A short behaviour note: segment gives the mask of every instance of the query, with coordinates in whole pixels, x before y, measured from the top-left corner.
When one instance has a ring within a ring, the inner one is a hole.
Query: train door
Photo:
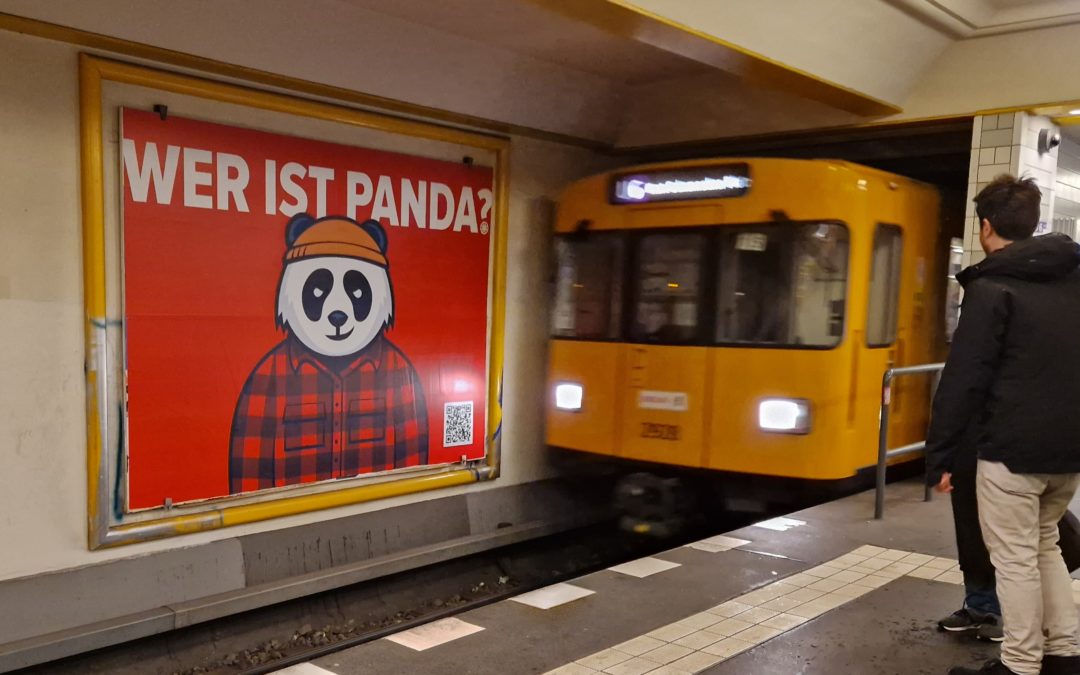
[[[617,418],[613,413],[623,396],[622,354],[613,345],[619,341],[622,322],[626,244],[622,233],[591,233],[586,236],[563,236],[555,240],[555,295],[552,319],[548,377],[553,386],[546,432],[549,445],[611,455],[615,454],[619,441]]]
[[[702,317],[705,292],[709,237],[703,230],[647,234],[638,238],[631,259],[631,305],[627,325],[629,344],[625,345],[627,394],[623,398],[621,455],[633,459],[691,466],[699,465],[704,441],[704,420],[709,404],[706,398],[707,349],[700,344],[707,322]]]
[[[860,438],[877,438],[877,415],[882,377],[887,370],[904,362],[906,345],[902,335],[900,304],[900,291],[905,242],[902,228],[896,224],[876,223],[874,230],[871,258],[864,345],[855,346],[864,354],[859,367],[859,385],[871,389],[859,398],[866,403],[858,410],[863,422]],[[876,462],[875,448],[868,442],[866,447],[859,446],[859,464],[866,466]],[[903,408],[901,403],[890,423],[890,430],[896,425]],[[902,394],[902,389],[894,388],[890,395]]]

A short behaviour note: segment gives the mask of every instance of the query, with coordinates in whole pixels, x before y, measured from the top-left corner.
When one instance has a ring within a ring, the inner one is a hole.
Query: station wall
[[[1066,224],[1075,228],[1075,220],[1080,216],[1080,143],[1068,137],[1063,137],[1059,148],[1058,157],[1055,211],[1054,218],[1071,218],[1071,222]],[[1077,234],[1074,229],[1072,234]]]
[[[579,176],[606,168],[608,160],[586,149],[518,136],[512,138],[504,405],[503,474],[495,482],[354,506],[105,551],[87,551],[84,364],[79,179],[77,48],[72,45],[0,31],[0,90],[4,91],[0,114],[0,137],[5,150],[0,156],[0,196],[7,215],[0,219],[0,313],[0,372],[4,373],[0,395],[0,445],[6,468],[0,475],[0,580],[89,565],[396,507],[404,504],[532,482],[552,475],[542,448],[543,379],[546,326],[546,275],[544,256],[537,253],[547,246],[547,206],[561,187]]]

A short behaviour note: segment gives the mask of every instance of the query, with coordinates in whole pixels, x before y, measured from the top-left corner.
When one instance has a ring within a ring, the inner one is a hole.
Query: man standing
[[[1078,624],[1069,575],[1058,546],[1058,525],[1080,482],[1080,352],[1076,347],[1080,329],[1080,246],[1063,235],[1032,236],[1039,220],[1041,194],[1033,180],[999,176],[974,198],[986,259],[957,275],[966,292],[962,314],[935,400],[927,447],[932,479],[944,491],[951,491],[951,474],[958,465],[958,452],[966,433],[972,433],[978,458],[976,486],[980,524],[996,573],[996,587],[1003,614],[1004,634],[1001,657],[980,669],[952,668],[950,674],[1045,675],[1080,673],[1080,649],[1075,638]]]
[[[963,577],[965,597],[962,608],[938,622],[938,629],[954,633],[974,633],[979,639],[997,642],[1002,642],[1001,611],[995,588],[995,571],[981,533],[976,493],[977,454],[976,450],[977,424],[970,424],[957,444],[956,449],[947,455],[941,452],[942,445],[936,442],[940,426],[933,430],[935,437],[928,446],[932,452],[928,454],[928,475],[949,477],[943,487],[937,478],[939,490],[950,492],[959,562]],[[950,461],[949,467],[935,466],[935,462]]]

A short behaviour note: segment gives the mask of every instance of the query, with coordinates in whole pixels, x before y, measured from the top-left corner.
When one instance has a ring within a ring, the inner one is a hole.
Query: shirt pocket
[[[325,407],[321,402],[312,403],[292,404],[286,406],[283,417],[284,445],[285,451],[292,452],[314,448],[320,448],[325,446],[325,434],[326,430]]]
[[[386,434],[385,429],[387,419],[385,398],[381,395],[369,398],[355,399],[349,402],[346,424],[349,444],[376,442],[383,440]]]

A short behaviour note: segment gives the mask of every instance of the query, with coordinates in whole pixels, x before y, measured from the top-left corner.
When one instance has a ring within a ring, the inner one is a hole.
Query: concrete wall
[[[77,86],[77,49],[69,45],[0,31],[0,89],[4,92],[0,115],[0,200],[5,206],[0,225],[0,324],[6,328],[0,336],[0,455],[6,460],[0,483],[0,580],[165,551],[384,509],[414,502],[535,481],[551,474],[542,445],[542,387],[545,358],[546,270],[541,252],[547,245],[544,205],[571,179],[602,169],[605,161],[589,151],[526,138],[512,138],[507,321],[504,406],[503,477],[496,482],[310,514],[95,553],[87,550],[86,505],[85,416]]]

